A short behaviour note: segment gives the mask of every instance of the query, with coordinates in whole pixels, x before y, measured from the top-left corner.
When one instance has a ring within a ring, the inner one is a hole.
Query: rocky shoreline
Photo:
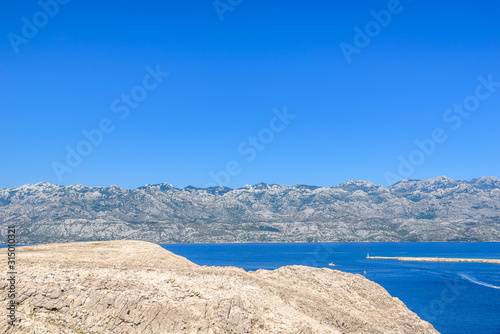
[[[362,276],[325,268],[321,269],[302,266],[286,266],[273,271],[263,270],[247,272],[240,268],[199,266],[152,243],[122,240],[116,241],[37,245],[17,248],[18,272],[16,322],[14,328],[5,321],[0,321],[0,332],[7,333],[259,333],[438,333],[431,324],[421,319],[398,299],[391,296],[384,288]],[[2,279],[0,303],[7,304],[7,282]],[[0,318],[7,319],[6,308],[0,307]],[[0,256],[6,257],[6,249],[0,249]]]

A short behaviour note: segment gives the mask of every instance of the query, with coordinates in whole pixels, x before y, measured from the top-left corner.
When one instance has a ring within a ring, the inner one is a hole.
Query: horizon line
[[[427,181],[437,179],[444,179],[452,181],[463,181],[469,183],[482,178],[493,179],[500,182],[500,179],[496,176],[482,176],[474,178],[470,180],[458,179],[453,179],[443,175],[425,179],[404,179],[394,183],[394,184],[387,186],[376,184],[370,181],[366,180],[353,179],[342,182],[332,186],[319,186],[300,183],[293,185],[262,182],[254,184],[247,184],[243,186],[233,188],[222,185],[207,187],[197,187],[192,185],[188,185],[183,187],[176,187],[167,182],[152,184],[147,184],[134,188],[125,188],[112,184],[108,186],[86,186],[82,184],[73,184],[63,185],[51,183],[46,181],[42,181],[35,183],[29,183],[16,187],[4,188],[0,188],[0,190],[5,190],[21,188],[27,186],[36,186],[42,184],[46,184],[59,187],[71,187],[80,186],[86,188],[107,188],[116,187],[121,189],[132,190],[139,189],[147,187],[162,186],[162,185],[169,186],[175,189],[179,190],[191,188],[196,190],[219,189],[223,189],[234,190],[264,185],[271,186],[282,186],[295,187],[297,188],[301,186],[320,188],[333,188],[351,182],[366,182],[378,187],[389,188],[394,186],[402,182],[412,182]]]

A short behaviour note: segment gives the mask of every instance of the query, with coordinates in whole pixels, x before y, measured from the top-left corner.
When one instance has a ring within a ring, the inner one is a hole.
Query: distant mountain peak
[[[455,180],[454,180],[443,175],[444,176],[439,176],[431,178],[427,180],[429,182],[434,183],[441,182],[439,183],[455,182]]]
[[[199,189],[201,190],[214,195],[223,195],[227,193],[232,191],[234,189],[224,186],[221,185],[212,187],[206,188]]]
[[[372,182],[360,180],[349,180],[331,188],[344,189],[342,190],[353,191],[359,190],[366,191],[370,191],[374,190],[378,188],[378,186],[372,183]]]
[[[488,176],[484,176],[482,177],[476,178],[472,180],[471,180],[470,184],[471,184],[475,187],[481,189],[489,189],[500,188],[500,180],[498,177],[492,176],[486,177]]]
[[[498,177],[494,176],[485,176],[477,178],[476,178],[470,181],[472,182],[476,181],[487,182],[500,182],[500,179]]]
[[[158,189],[164,191],[171,190],[175,189],[172,185],[166,182],[158,184],[148,184],[144,186],[137,188],[138,189],[146,190],[149,189]]]
[[[480,177],[470,181],[454,180],[443,176],[425,180],[404,180],[388,188],[361,180],[350,180],[333,187],[321,187],[298,184],[294,186],[260,183],[235,189],[220,185],[206,188],[189,187],[177,188],[168,183],[151,184],[135,189],[124,189],[115,185],[107,187],[85,187],[81,185],[58,186],[45,182],[0,190],[0,223],[17,225],[23,228],[21,235],[24,243],[109,239],[125,237],[160,242],[306,241],[340,241],[465,240],[500,241],[500,180],[496,177]]]
[[[429,191],[436,187],[446,187],[444,188],[456,187],[462,184],[468,184],[478,188],[496,188],[500,187],[500,179],[495,176],[484,176],[472,179],[471,181],[455,180],[443,175],[424,180],[416,179],[404,179],[388,187],[377,185],[369,181],[363,180],[349,180],[331,187],[347,190],[368,189],[372,190],[381,189],[388,189],[394,191],[404,190],[409,191],[417,190],[424,191]],[[202,188],[191,185],[181,188],[177,188],[167,182],[156,184],[147,184],[135,189],[158,189],[163,191],[178,190],[200,191],[204,190],[213,192],[224,193],[237,189],[242,189],[265,190],[272,189],[289,188],[313,190],[320,188],[328,188],[324,186],[316,186],[304,184],[297,184],[291,187],[286,185],[275,184],[271,184],[263,182],[251,185],[248,184],[239,188],[231,188],[220,185],[206,188]],[[14,189],[21,190],[25,190],[30,189],[37,190],[53,188],[70,189],[95,189],[126,190],[116,185],[107,186],[90,187],[78,184],[63,186],[53,184],[44,181],[33,184],[28,184],[13,188],[4,188],[4,190]]]

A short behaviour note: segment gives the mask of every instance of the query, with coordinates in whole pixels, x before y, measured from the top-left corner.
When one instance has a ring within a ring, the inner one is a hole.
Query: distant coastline
[[[370,259],[388,259],[402,261],[407,261],[430,262],[464,262],[483,263],[500,264],[500,259],[484,259],[462,258],[450,258],[428,257],[395,257],[373,256],[369,256],[369,255],[365,258]]]

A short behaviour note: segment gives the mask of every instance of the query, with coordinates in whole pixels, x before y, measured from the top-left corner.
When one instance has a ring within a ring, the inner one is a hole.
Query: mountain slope
[[[482,241],[500,241],[500,180],[495,177],[483,177],[468,181],[438,177],[428,180],[403,180],[388,188],[365,181],[349,181],[330,188],[301,185],[296,186],[259,184],[235,189],[217,187],[204,189],[192,187],[176,188],[167,183],[146,186],[129,190],[114,186],[108,187],[60,186],[44,183],[0,190],[0,220],[2,225],[17,225],[19,242],[30,243],[117,239],[139,239],[154,242],[217,242],[258,241],[433,241],[459,240]],[[0,233],[6,233],[6,227]]]

